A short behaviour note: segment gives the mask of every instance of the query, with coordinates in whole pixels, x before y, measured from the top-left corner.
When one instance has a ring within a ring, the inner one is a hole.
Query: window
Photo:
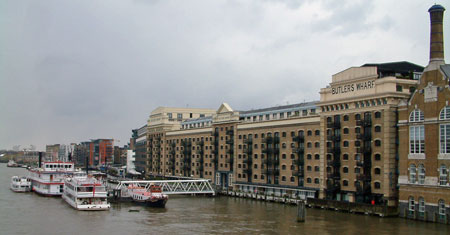
[[[312,167],[311,166],[307,166],[307,171],[312,171]]]
[[[397,93],[398,92],[402,92],[403,88],[401,85],[397,85],[396,88]]]
[[[286,181],[286,176],[282,176],[282,181]]]
[[[408,206],[410,213],[414,213],[415,207],[414,209],[415,205],[414,199],[413,197],[409,197],[409,206]]]
[[[381,112],[375,112],[375,118],[381,118]]]
[[[312,136],[312,131],[310,130],[307,131],[307,136]]]
[[[348,186],[348,181],[346,180],[343,181],[343,186]]]
[[[447,169],[445,165],[441,165],[440,169],[439,170],[439,185],[446,185],[447,183]]]
[[[375,154],[375,156],[374,157],[376,161],[380,161],[381,159],[381,155],[379,154]]]
[[[420,164],[418,168],[418,173],[419,175],[418,180],[419,184],[424,184],[425,182],[425,168],[423,164]]]
[[[320,171],[320,167],[319,166],[315,166],[314,168],[315,172],[319,172]]]
[[[312,147],[312,143],[310,142],[307,143],[307,148],[311,148]]]
[[[381,183],[379,182],[375,182],[374,185],[375,189],[380,189],[381,187]]]
[[[440,127],[440,153],[447,154],[449,154],[450,152],[450,124],[441,124]]]
[[[447,106],[443,108],[440,113],[440,120],[450,120],[450,106]]]
[[[423,197],[420,197],[419,200],[419,208],[418,206],[419,213],[424,213],[425,211],[425,201]]]
[[[307,154],[307,159],[310,160],[312,159],[312,155],[311,154]]]
[[[320,130],[316,130],[315,132],[315,136],[320,136]]]
[[[319,184],[319,178],[315,178],[314,181],[315,184]]]
[[[344,121],[349,121],[349,116],[348,115],[344,115],[343,120]]]
[[[344,141],[343,143],[343,147],[348,147],[349,146],[349,142],[348,141]]]
[[[410,153],[416,154],[425,152],[425,141],[424,126],[422,125],[418,125],[420,126],[410,126]]]
[[[315,154],[315,160],[320,160],[320,155],[319,154]]]
[[[348,173],[348,167],[343,167],[343,173]]]
[[[375,146],[379,147],[380,145],[381,147],[381,140],[375,140],[374,144],[375,142]]]
[[[295,181],[295,177],[290,177],[290,182],[294,182]]]
[[[410,115],[409,121],[412,122],[423,122],[424,120],[424,115],[422,111],[418,109],[416,109],[412,111]]]
[[[376,175],[380,175],[381,173],[381,169],[380,168],[376,168],[375,167],[374,172]]]
[[[315,142],[315,148],[319,148],[320,146],[320,142]]]
[[[312,179],[311,178],[307,178],[307,183],[312,183]]]
[[[348,154],[344,154],[343,156],[343,160],[348,160],[348,156],[350,156]]]
[[[409,168],[409,180],[410,182],[408,183],[416,183],[416,166],[413,164],[411,164]]]
[[[375,126],[374,130],[375,128],[375,132],[381,132],[381,126]]]
[[[446,213],[445,204],[444,200],[439,200],[438,205],[439,210],[438,213],[439,211],[439,216],[445,216]]]
[[[349,129],[348,128],[344,128],[343,130],[343,134],[349,134]]]

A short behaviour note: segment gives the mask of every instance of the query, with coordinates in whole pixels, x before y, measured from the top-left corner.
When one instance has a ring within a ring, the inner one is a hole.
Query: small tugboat
[[[164,194],[163,193],[161,187],[156,185],[151,185],[149,189],[147,189],[138,185],[134,185],[132,184],[128,186],[128,193],[133,200],[134,202],[148,206],[153,207],[165,207],[165,205],[168,199],[168,195]]]
[[[92,176],[88,176],[84,173],[78,172],[80,173],[74,173],[74,176],[66,178],[64,182],[64,192],[62,197],[67,203],[73,207],[78,210],[90,210],[88,211],[109,210],[111,205],[107,202],[107,192],[104,185],[98,180]]]
[[[31,190],[31,180],[25,177],[23,177],[13,176],[11,179],[10,189],[15,192],[30,192]]]

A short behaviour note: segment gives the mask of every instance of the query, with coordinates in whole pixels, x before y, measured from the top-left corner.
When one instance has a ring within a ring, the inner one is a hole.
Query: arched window
[[[343,186],[348,186],[348,181],[347,180],[343,180]]]
[[[319,178],[315,178],[314,181],[315,184],[319,184]]]
[[[381,183],[379,182],[375,182],[374,185],[375,190],[376,189],[380,189],[381,187]]]
[[[418,171],[419,175],[418,180],[419,184],[424,184],[425,182],[425,168],[423,164],[420,164],[418,168]]]
[[[376,175],[380,175],[381,173],[381,169],[380,168],[376,168],[375,167],[374,172]]]
[[[311,178],[307,178],[307,183],[312,183],[312,179]]]
[[[439,184],[442,186],[447,184],[447,169],[445,165],[441,165],[440,169],[439,170]]]
[[[412,125],[414,126],[410,126],[409,132],[410,136],[410,153],[414,154],[418,154],[426,152],[425,151],[425,133],[424,125]]]
[[[295,178],[294,177],[290,177],[290,182],[294,182],[295,180]]]
[[[419,197],[419,209],[418,207],[419,213],[424,213],[425,211],[425,201],[423,197]]]
[[[440,120],[450,120],[450,106],[447,106],[443,108],[440,113]]]
[[[440,217],[444,217],[446,213],[445,204],[444,199],[443,201],[442,199],[438,201],[439,215]]]
[[[348,167],[343,167],[343,173],[348,173]]]
[[[286,176],[282,176],[282,181],[286,181]]]
[[[282,170],[286,170],[286,165],[282,165]]]
[[[424,116],[423,112],[419,109],[417,109],[413,110],[410,114],[409,121],[412,122],[420,122],[424,121]]]
[[[441,124],[440,127],[440,153],[445,154],[450,154],[450,123],[445,123],[447,124]],[[445,106],[440,113],[440,120],[450,120],[450,106]]]
[[[411,164],[409,168],[409,183],[416,183],[416,166],[413,164]]]
[[[415,204],[414,197],[409,197],[408,204],[408,208],[410,213],[414,213],[415,208]]]

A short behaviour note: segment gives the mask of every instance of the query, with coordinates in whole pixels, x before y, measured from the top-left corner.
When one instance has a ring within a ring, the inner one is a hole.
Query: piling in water
[[[305,201],[299,201],[298,204],[297,218],[297,222],[305,222],[306,218],[306,212]]]

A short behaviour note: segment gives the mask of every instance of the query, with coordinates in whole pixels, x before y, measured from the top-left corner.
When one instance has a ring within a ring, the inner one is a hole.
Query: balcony
[[[304,148],[302,147],[297,147],[299,148],[294,148],[291,150],[295,153],[300,154],[304,154]]]
[[[333,183],[328,182],[327,187],[326,191],[327,190],[329,192],[333,192],[340,191],[341,188],[340,183],[341,182],[331,182]]]
[[[371,133],[367,133],[361,134],[363,133],[358,133],[356,136],[357,139],[364,140],[371,140],[372,138]]]
[[[191,169],[190,163],[188,166],[188,164],[184,164],[186,165],[183,165],[182,169],[185,171],[190,171]]]
[[[339,159],[335,159],[333,160],[327,160],[327,165],[337,168],[340,167],[341,163]]]
[[[212,161],[214,164],[218,164],[218,160],[219,160],[217,156],[215,157],[214,157]]]
[[[197,166],[196,169],[198,171],[203,171],[204,169],[203,165],[199,165],[201,166]]]
[[[341,136],[339,135],[329,135],[328,137],[327,135],[327,140],[330,141],[340,141],[341,140]]]
[[[340,178],[341,177],[339,172],[329,172],[328,174],[327,172],[327,177],[328,179],[339,180]]]
[[[340,154],[341,152],[341,151],[340,147],[327,147],[327,152],[329,153]]]
[[[304,177],[304,171],[302,170],[294,170],[293,172],[292,170],[292,175],[295,176],[300,177]]]
[[[204,153],[203,149],[199,149],[195,152],[200,155],[204,155]]]
[[[231,155],[234,154],[234,149],[232,148],[230,149],[229,149],[225,152],[228,152],[226,153]]]
[[[234,134],[234,130],[232,128],[231,130],[228,130],[226,131],[226,135],[233,135]]]
[[[279,175],[279,171],[280,173],[279,169],[275,168],[277,169],[267,169],[266,172],[267,175]]]
[[[372,150],[371,147],[372,146],[363,146],[361,147],[357,147],[356,152],[359,153],[366,154],[370,154]]]
[[[197,162],[200,163],[202,166],[204,162],[204,160],[202,156],[201,158],[197,159],[196,163]]]
[[[304,165],[304,159],[302,158],[294,160],[293,159],[293,164],[299,166]]]
[[[359,126],[366,127],[370,127],[372,124],[371,118],[364,118],[366,119],[358,120],[356,121],[356,125]]]
[[[366,174],[358,174],[356,178],[357,180],[362,181],[371,181],[371,176]]]
[[[248,159],[244,159],[243,162],[244,163],[248,165],[251,165],[252,163],[252,158],[246,158]]]
[[[246,149],[245,148],[244,153],[246,153],[248,155],[252,155],[252,153],[253,149],[250,147]]]
[[[267,160],[266,158],[263,162],[263,164],[270,166],[273,165],[279,165],[279,159],[275,159],[269,158]]]
[[[340,129],[341,125],[339,121],[337,122],[327,122],[327,128]]]
[[[263,149],[262,152],[262,153],[267,154],[273,154],[274,152],[275,151],[271,148],[265,148],[267,149]]]
[[[251,175],[252,173],[252,169],[250,168],[246,168],[248,169],[244,169],[243,172],[244,173],[248,175]]]
[[[232,165],[234,161],[234,158],[230,157],[232,158],[229,158],[225,161],[229,164]]]
[[[174,155],[176,154],[176,151],[173,149],[169,151],[169,154]]]
[[[218,149],[216,148],[211,152],[216,156],[218,155]]]
[[[190,156],[192,153],[191,149],[185,149],[184,148],[183,153],[185,156]]]
[[[298,136],[293,137],[293,139],[291,139],[295,142],[304,142],[304,136],[302,135]]]
[[[249,139],[244,139],[243,143],[246,144],[251,145],[253,142],[252,138],[247,138]]]
[[[227,141],[226,139],[226,144],[233,145],[234,143],[234,139],[228,139]]]

